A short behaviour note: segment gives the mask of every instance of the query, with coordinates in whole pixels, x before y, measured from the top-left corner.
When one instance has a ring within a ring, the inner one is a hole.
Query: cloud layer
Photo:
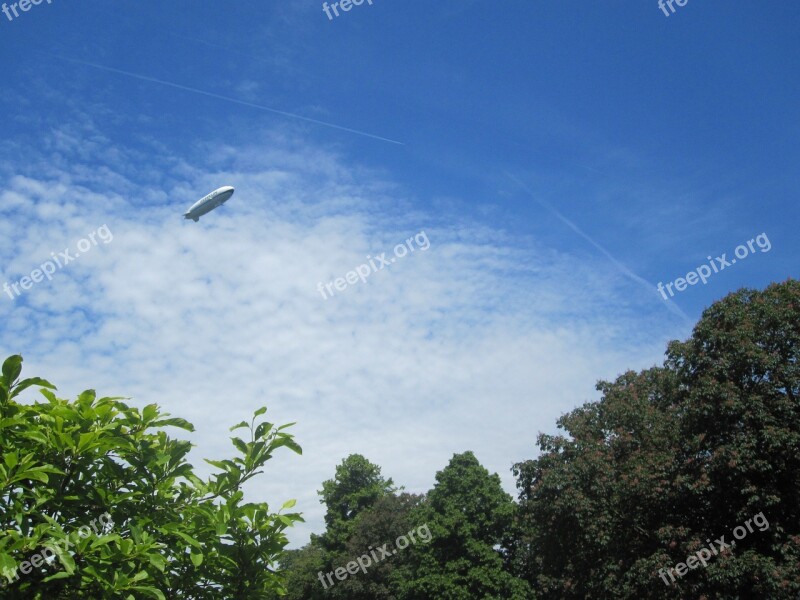
[[[138,406],[153,402],[196,424],[194,464],[231,454],[228,428],[265,403],[272,423],[298,422],[293,429],[305,455],[279,455],[248,488],[248,495],[277,505],[294,497],[309,522],[291,535],[296,546],[324,527],[316,491],[347,454],[361,452],[411,492],[424,492],[455,451],[473,450],[488,469],[499,473],[512,493],[511,463],[534,456],[537,432],[553,430],[557,416],[595,396],[594,381],[659,361],[673,318],[601,255],[571,256],[531,238],[519,239],[458,214],[426,211],[384,173],[375,173],[331,149],[308,145],[284,133],[267,132],[246,147],[209,143],[206,164],[200,165],[152,143],[146,151],[114,143],[87,123],[56,128],[40,150],[26,150],[16,163],[5,151],[0,251],[3,281],[15,281],[50,257],[105,224],[114,235],[12,302],[6,295],[0,303],[5,353],[23,352],[27,374],[48,377],[66,397],[92,386],[101,394],[130,396]],[[424,230],[431,248],[413,253],[324,301],[316,284],[328,282]],[[192,201],[220,185],[235,185],[236,195],[197,224],[180,219]]]

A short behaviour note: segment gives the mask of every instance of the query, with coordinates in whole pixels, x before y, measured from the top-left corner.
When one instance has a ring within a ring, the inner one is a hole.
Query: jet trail
[[[405,145],[404,143],[365,132],[330,123],[264,106],[202,90],[134,73],[81,60],[54,55],[40,51],[41,53],[56,59],[74,63],[110,72],[121,74],[141,80],[160,84],[182,90],[187,91],[257,109],[308,122],[395,144],[400,145]]]
[[[632,271],[626,266],[619,261],[604,248],[585,233],[576,225],[564,216],[555,208],[545,201],[540,199],[518,179],[506,171],[506,175],[519,186],[538,203],[547,209],[572,230],[598,250],[614,264],[624,275],[645,287],[650,292],[657,294],[656,287]],[[679,315],[690,324],[695,323],[675,304],[668,299],[667,306],[671,312]]]

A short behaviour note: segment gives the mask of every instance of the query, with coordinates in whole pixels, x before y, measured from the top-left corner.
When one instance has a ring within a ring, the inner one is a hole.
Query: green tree
[[[383,567],[353,576],[342,582],[335,578],[333,587],[326,579],[320,580],[320,573],[324,575],[344,566],[366,552],[369,546],[382,536],[388,531],[396,530],[415,501],[412,497],[404,494],[401,499],[395,495],[396,489],[391,479],[384,479],[380,467],[357,453],[344,459],[336,468],[334,478],[323,482],[319,500],[326,505],[326,532],[319,536],[312,534],[310,543],[298,550],[288,552],[282,564],[287,576],[287,600],[316,600],[323,599],[372,600],[384,597],[385,580],[390,569]]]
[[[360,513],[354,522],[351,535],[347,541],[345,551],[337,554],[333,557],[334,566],[344,566],[349,562],[365,556],[371,560],[369,550],[387,543],[393,548],[396,540],[422,524],[417,522],[416,509],[424,499],[420,496],[402,493],[382,496],[368,509]],[[403,578],[403,567],[409,560],[408,548],[369,566],[366,573],[360,571],[354,576],[350,576],[330,589],[327,598],[345,600],[391,600],[396,598],[395,589],[396,572]]]
[[[669,344],[667,366],[678,374],[681,385],[677,400],[680,408],[683,449],[681,456],[681,491],[688,504],[683,521],[686,535],[676,536],[679,546],[689,550],[703,543],[708,533],[727,533],[762,511],[770,523],[769,530],[747,534],[724,561],[712,561],[701,578],[686,578],[683,589],[692,594],[709,592],[731,597],[797,598],[800,591],[800,374],[800,282],[791,280],[781,284],[773,284],[763,291],[740,290],[707,309],[688,342]]]
[[[791,280],[760,291],[742,290],[707,308],[688,342],[671,342],[664,366],[621,376],[614,383],[600,382],[601,400],[579,408],[558,421],[569,436],[539,436],[540,458],[515,465],[524,517],[524,534],[520,539],[523,571],[543,598],[712,598],[796,598],[800,588],[800,385],[800,283]],[[658,570],[671,568],[723,534],[731,542],[733,529],[762,512],[770,524],[769,530],[749,532],[734,548],[710,559],[707,567],[694,570],[666,586]]]
[[[612,383],[601,382],[597,388],[603,392],[603,401],[587,404],[558,420],[559,427],[568,431],[571,437],[540,435],[538,441],[542,453],[539,459],[515,465],[523,517],[523,534],[520,542],[523,571],[543,598],[666,597],[667,589],[651,576],[658,561],[651,556],[660,547],[655,534],[666,519],[678,518],[680,498],[672,483],[677,478],[680,437],[675,412],[670,407],[676,386],[675,377],[663,369],[651,369],[638,374],[628,372]]]
[[[325,504],[327,508],[325,518],[327,530],[321,540],[326,549],[333,551],[343,551],[352,533],[354,521],[361,512],[371,507],[381,498],[396,491],[391,478],[387,480],[382,477],[380,467],[372,463],[360,454],[354,454],[347,457],[336,469],[334,478],[323,482],[320,502]]]
[[[486,600],[526,600],[532,597],[528,584],[510,573],[507,557],[506,535],[514,526],[517,508],[510,495],[504,492],[498,475],[489,473],[478,461],[472,452],[455,455],[446,467],[436,475],[436,482],[423,506],[412,515],[418,526],[427,524],[432,536],[430,543],[411,545],[407,551],[410,564],[394,571],[393,578],[398,598],[405,600],[470,600],[478,598]]]
[[[329,553],[319,544],[319,536],[313,535],[310,543],[299,549],[286,551],[281,560],[281,571],[286,575],[286,586],[287,594],[283,596],[276,590],[269,598],[273,600],[281,599],[286,600],[321,600],[329,598],[318,576],[319,573],[326,573],[331,571]]]
[[[8,580],[0,592],[0,598],[16,599],[185,598],[264,598],[283,587],[276,567],[287,542],[285,530],[301,519],[300,514],[273,512],[266,503],[244,503],[241,486],[257,474],[281,446],[301,453],[291,435],[267,422],[255,423],[267,408],[257,409],[250,423],[243,422],[231,429],[247,428],[250,440],[231,438],[240,456],[210,463],[221,471],[202,481],[187,461],[191,443],[170,438],[161,428],[170,427],[193,431],[190,423],[161,413],[155,403],[140,409],[126,405],[118,398],[97,398],[92,390],[83,392],[74,402],[55,397],[51,383],[37,377],[19,381],[23,358],[13,355],[3,363],[0,384],[0,571]],[[37,386],[46,401],[29,404],[14,400],[23,390]],[[102,514],[109,514],[112,522],[84,537],[80,529]],[[54,559],[45,563],[35,558],[47,547],[56,548]],[[292,508],[294,501],[289,501],[280,510]]]

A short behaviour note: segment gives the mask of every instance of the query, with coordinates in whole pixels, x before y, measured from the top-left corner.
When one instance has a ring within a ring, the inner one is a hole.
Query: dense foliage
[[[288,572],[289,600],[312,600],[326,598],[348,600],[413,600],[430,598],[456,600],[479,598],[494,600],[508,599],[521,600],[530,597],[527,583],[511,574],[504,543],[513,524],[516,507],[511,497],[502,490],[499,477],[488,473],[471,452],[455,455],[447,467],[437,474],[434,488],[424,497],[397,492],[390,481],[382,478],[378,467],[359,455],[350,455],[336,470],[335,478],[324,483],[320,494],[327,507],[326,519],[327,531],[300,550],[292,551],[284,565]],[[424,528],[430,536],[407,546],[363,571],[330,585],[324,581],[324,575],[368,553],[369,549],[385,544],[394,549],[397,539],[415,529]]]
[[[663,365],[597,384],[602,397],[563,416],[558,423],[566,435],[539,435],[540,457],[514,465],[520,499],[517,505],[503,492],[497,475],[490,475],[469,452],[455,456],[426,495],[405,503],[362,457],[351,457],[343,464],[358,467],[350,477],[341,466],[334,481],[324,484],[328,531],[297,552],[286,565],[290,574],[289,599],[335,598],[416,600],[492,598],[706,598],[797,598],[800,591],[800,429],[800,283],[791,280],[760,291],[740,290],[707,309],[687,342],[671,342]],[[400,532],[424,522],[430,529],[432,542],[410,546],[371,572],[353,575],[325,591],[317,576],[358,557],[367,545],[391,541]],[[688,558],[707,552],[706,566]]]
[[[597,384],[602,397],[563,416],[558,422],[565,435],[539,435],[540,457],[514,465],[520,501],[516,503],[470,451],[455,455],[437,476],[433,488],[421,496],[404,493],[363,455],[347,456],[319,493],[325,508],[325,531],[298,550],[284,552],[286,528],[301,517],[270,513],[267,504],[244,504],[240,488],[281,445],[300,452],[289,435],[267,423],[240,423],[250,430],[250,442],[233,439],[241,458],[209,462],[223,471],[203,483],[185,460],[190,444],[170,439],[160,428],[170,426],[192,430],[187,422],[162,416],[153,404],[140,410],[86,391],[74,403],[56,398],[49,383],[39,379],[19,380],[21,357],[7,359],[0,384],[0,526],[0,570],[16,567],[48,543],[72,535],[76,545],[0,590],[0,598],[284,598],[288,600],[417,600],[639,598],[798,598],[800,585],[800,283],[791,280],[760,291],[740,290],[708,308],[687,341],[670,343],[663,365]],[[113,521],[85,540],[73,535],[88,519],[108,511]],[[391,552],[342,578],[333,575],[386,543]],[[40,386],[46,404],[19,404],[14,398],[27,387]],[[427,534],[400,547],[401,536]],[[688,558],[708,554],[702,566]]]
[[[791,281],[759,291],[740,290],[707,309],[689,341],[670,343],[664,367],[622,375],[613,383],[601,382],[602,400],[582,406],[558,421],[570,437],[540,435],[541,457],[516,465],[524,523],[522,570],[541,598],[797,598],[800,591],[800,422],[800,283]],[[700,567],[673,579],[663,573],[721,536],[732,542],[734,529],[761,512],[770,527],[751,532]]]
[[[407,576],[398,582],[397,598],[404,600],[424,600],[430,598],[445,598],[451,600],[470,600],[476,598],[491,600],[524,600],[531,597],[530,590],[526,582],[513,576],[508,567],[507,533],[512,529],[517,508],[510,495],[503,491],[499,476],[488,472],[470,451],[454,456],[446,467],[436,475],[436,483],[417,512],[419,520],[428,524],[433,540],[428,544],[416,546],[408,557]]]
[[[3,363],[0,387],[0,574],[5,575],[0,597],[17,600],[31,599],[116,598],[263,598],[282,587],[274,568],[287,542],[285,530],[301,518],[298,514],[273,513],[266,503],[244,503],[241,484],[258,474],[275,451],[282,447],[301,452],[291,435],[267,422],[255,423],[267,409],[256,410],[253,420],[233,427],[248,429],[250,441],[232,438],[239,455],[231,460],[207,461],[221,471],[203,482],[186,460],[192,444],[171,438],[161,429],[168,426],[193,431],[189,422],[162,414],[157,406],[130,407],[117,398],[97,398],[92,390],[84,392],[73,402],[55,397],[53,385],[37,377],[19,381],[23,358],[13,355]],[[39,388],[46,402],[20,403],[17,396],[31,386]],[[291,508],[295,502],[289,501],[280,510]]]

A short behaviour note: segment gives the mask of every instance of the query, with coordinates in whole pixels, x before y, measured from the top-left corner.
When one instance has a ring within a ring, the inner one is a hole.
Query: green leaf
[[[49,478],[47,474],[40,469],[31,469],[17,472],[14,476],[10,481],[11,482],[23,481],[27,479],[38,481],[45,484],[49,482]]]
[[[16,563],[12,557],[8,554],[4,553],[0,553],[0,576],[5,576],[6,573],[10,573],[12,577],[16,569]]]
[[[13,469],[17,465],[19,461],[19,456],[17,452],[9,452],[3,456],[4,461],[6,465],[7,465],[9,469]]]
[[[66,571],[70,575],[74,573],[76,566],[73,557],[67,552],[62,551],[58,551],[57,554],[59,560],[64,567]]]
[[[225,461],[220,461],[208,459],[204,459],[206,463],[211,464],[211,465],[221,469],[226,470],[229,468],[229,465],[224,462]]]
[[[148,559],[151,565],[152,565],[156,568],[163,573],[165,571],[167,563],[163,556],[159,554],[148,554]]]
[[[47,399],[52,403],[57,403],[58,401],[57,397],[48,389],[40,389],[39,392]]]
[[[10,390],[21,373],[23,359],[21,355],[12,355],[5,360],[2,367],[3,382],[5,389]]]
[[[79,395],[77,400],[78,404],[83,405],[91,405],[96,398],[96,393],[94,389],[90,389],[84,391]]]
[[[186,420],[181,418],[169,418],[157,420],[150,424],[151,427],[164,427],[171,426],[186,430],[187,431],[194,432],[195,430],[193,424]]]
[[[287,501],[282,505],[281,510],[286,509],[293,508],[296,504],[296,499],[291,499]]]
[[[192,563],[195,567],[199,567],[202,563],[203,561],[203,553],[201,552],[194,552],[190,553],[190,559]]]
[[[151,421],[158,416],[158,408],[156,404],[148,404],[143,408],[142,413],[142,417],[144,421]]]
[[[158,589],[153,587],[147,586],[133,586],[129,589],[135,590],[144,594],[152,598],[155,598],[159,600],[166,600],[164,594]],[[129,597],[134,598],[133,595]]]
[[[286,437],[282,437],[275,442],[273,447],[276,448],[284,446],[292,450],[298,454],[302,455],[302,449],[291,437],[287,436]],[[285,434],[279,434],[282,435],[287,435]]]
[[[256,428],[254,436],[254,440],[261,440],[271,431],[272,427],[271,423],[264,422],[259,424]]]
[[[28,378],[19,382],[15,387],[10,397],[13,398],[29,387],[36,385],[53,390],[57,388],[47,381],[37,377],[33,378]]]
[[[267,412],[267,408],[268,407],[264,406],[255,411],[254,416],[255,417],[257,417],[266,413]]]
[[[201,550],[202,546],[198,541],[186,534],[180,531],[175,531],[171,532],[176,535],[185,541],[190,545]]]
[[[96,432],[88,432],[80,435],[78,444],[77,449],[77,453],[81,453],[89,448],[93,443],[97,439],[98,435]]]

